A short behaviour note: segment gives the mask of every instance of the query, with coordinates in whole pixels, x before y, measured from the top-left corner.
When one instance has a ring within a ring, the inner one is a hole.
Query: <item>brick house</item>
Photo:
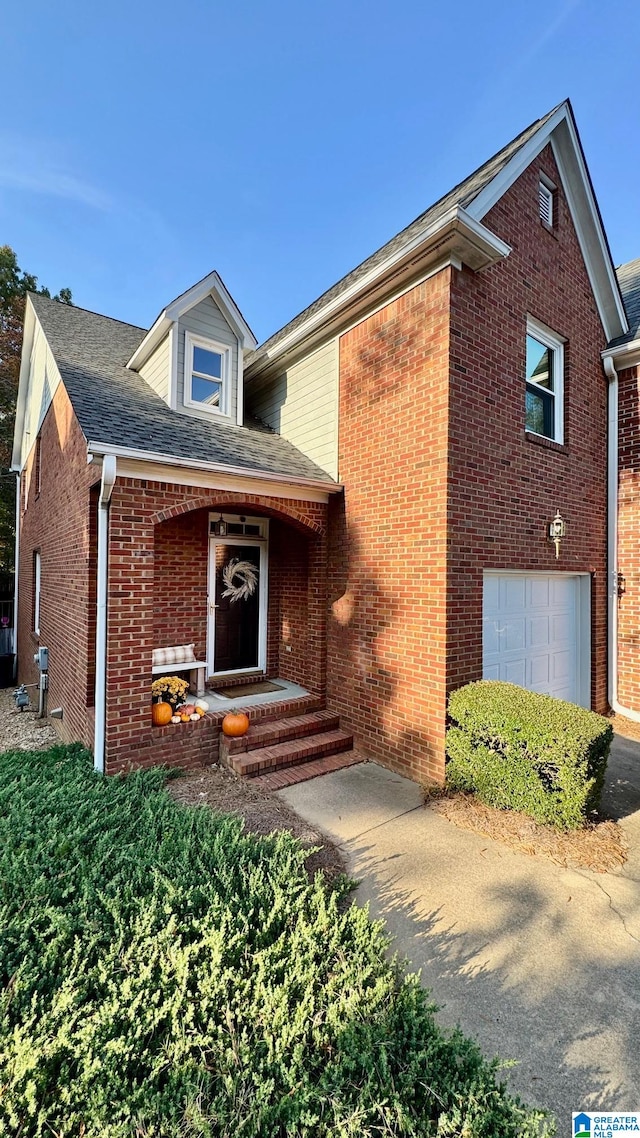
[[[355,745],[371,757],[417,780],[443,779],[446,693],[470,679],[496,676],[606,712],[608,632],[607,505],[608,345],[629,353],[629,326],[570,106],[566,102],[538,121],[260,346],[216,272],[167,305],[149,331],[33,295],[28,299],[14,458],[20,479],[18,633],[20,679],[36,682],[35,650],[49,647],[49,707],[61,709],[60,734],[93,746],[97,768],[112,772],[134,764],[192,764],[217,758],[220,719],[228,706],[244,706],[254,721],[252,751],[230,757],[245,774]],[[155,651],[190,644],[205,669],[212,713],[185,727],[150,726],[150,689]],[[566,536],[551,543],[548,528],[558,512],[566,523]],[[631,642],[636,625],[632,600],[619,643]],[[635,699],[633,681],[624,669],[625,698]],[[637,406],[629,380],[628,415]]]

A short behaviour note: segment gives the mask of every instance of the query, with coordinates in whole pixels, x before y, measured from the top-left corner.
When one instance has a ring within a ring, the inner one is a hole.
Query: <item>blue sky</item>
[[[537,4],[501,0],[485,6],[410,0],[325,0],[313,5],[287,0],[250,0],[111,1],[107,4],[33,2],[5,5],[0,29],[6,114],[0,129],[0,243],[13,245],[21,265],[53,290],[69,285],[77,304],[146,327],[169,300],[216,267],[260,340],[272,333],[540,115],[570,96],[616,264],[640,256],[640,137],[636,54],[640,33],[640,7],[627,0],[538,0]]]

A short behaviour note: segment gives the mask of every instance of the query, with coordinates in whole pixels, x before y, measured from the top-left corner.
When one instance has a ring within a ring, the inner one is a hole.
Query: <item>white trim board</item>
[[[207,490],[224,490],[255,495],[322,503],[327,503],[332,492],[343,490],[341,485],[332,486],[330,490],[323,490],[310,484],[300,485],[275,479],[267,481],[258,477],[243,477],[235,474],[166,464],[161,462],[146,461],[124,455],[118,451],[118,476],[144,479],[154,482],[167,482]],[[114,453],[113,447],[108,453]]]
[[[207,296],[212,296],[245,349],[252,350],[257,346],[256,338],[217,272],[213,271],[171,302],[160,314],[126,365],[129,369],[138,370],[161,341],[171,326]]]
[[[627,332],[628,325],[622,299],[579,138],[569,103],[565,101],[555,113],[517,152],[500,172],[467,207],[467,213],[480,221],[550,142],[561,178],[562,185],[576,231],[603,327],[608,341]]]

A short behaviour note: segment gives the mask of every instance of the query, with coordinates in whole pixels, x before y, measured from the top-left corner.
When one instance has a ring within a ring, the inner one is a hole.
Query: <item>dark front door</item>
[[[226,541],[214,540],[212,544],[212,571],[214,575],[213,666],[214,673],[251,670],[260,666],[260,644],[261,546],[230,543]]]

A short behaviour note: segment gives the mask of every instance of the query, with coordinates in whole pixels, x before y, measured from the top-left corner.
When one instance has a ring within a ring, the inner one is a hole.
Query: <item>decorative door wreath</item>
[[[255,566],[249,561],[242,561],[237,558],[232,558],[223,570],[222,576],[223,582],[226,587],[222,593],[223,598],[230,597],[230,604],[247,599],[253,595],[256,589],[258,580],[258,572]]]

